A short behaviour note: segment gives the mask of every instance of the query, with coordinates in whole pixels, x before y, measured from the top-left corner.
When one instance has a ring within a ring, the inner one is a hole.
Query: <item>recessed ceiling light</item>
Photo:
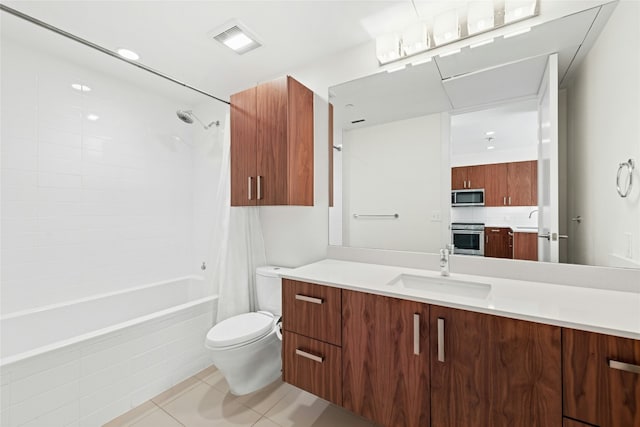
[[[117,48],[117,53],[121,56],[127,59],[135,61],[139,59],[139,55],[135,52],[125,48],[119,48],[118,50]]]
[[[90,92],[91,90],[91,88],[85,85],[77,83],[75,83],[70,86],[73,88],[73,89],[81,92]]]
[[[495,149],[495,146],[487,146],[487,150],[491,150]]]
[[[219,29],[210,33],[214,39],[228,47],[238,54],[243,54],[261,46],[254,35],[241,24],[236,21],[231,21]]]
[[[486,136],[491,136],[495,134],[495,131],[488,131],[486,132],[485,133]]]
[[[97,121],[99,118],[99,116],[95,114],[89,114],[85,117],[89,120],[92,121]]]

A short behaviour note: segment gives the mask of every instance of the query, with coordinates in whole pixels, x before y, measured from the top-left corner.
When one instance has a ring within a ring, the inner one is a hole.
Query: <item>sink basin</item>
[[[486,298],[491,290],[491,285],[485,283],[455,280],[447,277],[429,277],[405,274],[401,274],[390,282],[389,281],[388,286],[426,291],[443,295],[448,295],[478,298]]]

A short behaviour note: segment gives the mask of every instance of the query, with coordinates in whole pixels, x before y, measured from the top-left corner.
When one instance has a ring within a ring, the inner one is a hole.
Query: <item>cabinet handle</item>
[[[504,197],[503,200],[503,205],[507,206],[506,205],[507,203],[506,202],[506,197]]]
[[[261,181],[262,183],[262,178],[259,174],[257,177],[257,199],[260,200],[262,199],[262,188]]]
[[[296,300],[312,303],[317,304],[323,304],[323,299],[308,296],[299,294],[296,294],[295,297]]]
[[[511,196],[509,196],[508,199],[508,204],[511,205],[512,204],[511,201]]]
[[[469,179],[468,184],[468,188],[473,188],[471,186],[471,182]]]
[[[252,181],[253,177],[249,176],[248,179],[248,200],[252,200]]]
[[[413,337],[414,339],[413,344],[414,350],[414,355],[419,355],[420,353],[420,315],[416,312],[413,317]]]
[[[624,371],[637,374],[640,374],[640,365],[637,365],[621,362],[614,360],[609,360],[608,364],[610,368]]]
[[[445,362],[444,338],[445,328],[445,319],[441,318],[437,318],[437,346],[438,362]]]
[[[488,235],[486,235],[485,238],[485,243],[488,243],[489,237],[488,239]]]
[[[492,229],[491,232],[495,232],[494,233],[496,232],[498,233],[501,231],[498,229]]]
[[[300,349],[296,349],[296,355],[312,360],[319,363],[323,363],[324,359],[324,357],[315,355],[304,351]]]

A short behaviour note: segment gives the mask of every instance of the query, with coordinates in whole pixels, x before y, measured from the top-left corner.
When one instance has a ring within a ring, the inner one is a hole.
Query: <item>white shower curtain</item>
[[[266,260],[263,237],[259,219],[259,212],[257,207],[230,207],[230,129],[229,114],[227,113],[223,140],[221,169],[216,201],[216,211],[213,219],[216,223],[213,229],[212,250],[212,255],[214,262],[213,271],[211,277],[214,289],[218,290],[219,295],[217,317],[217,323],[235,315],[256,310],[255,268],[266,264]]]

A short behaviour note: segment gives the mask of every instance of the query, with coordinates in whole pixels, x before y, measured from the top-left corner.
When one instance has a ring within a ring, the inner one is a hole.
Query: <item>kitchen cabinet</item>
[[[429,371],[429,305],[421,303],[358,292],[344,290],[342,295],[343,329],[343,403],[344,407],[383,426],[401,427],[405,426],[428,427],[430,422]]]
[[[640,427],[640,341],[594,333],[563,328],[563,364],[564,416],[600,427]]]
[[[342,405],[342,372],[341,289],[284,279],[282,287],[283,321],[283,380],[338,405]]]
[[[483,189],[485,184],[485,165],[476,165],[474,166],[455,167],[451,169],[452,185],[452,190],[475,189]]]
[[[537,161],[526,161],[524,162],[517,162],[493,164],[485,165],[485,180],[484,184],[485,192],[485,206],[532,206],[537,205]]]
[[[289,76],[271,81],[232,95],[230,119],[231,131],[231,206],[278,205],[313,205],[313,148],[313,92]]]
[[[485,236],[484,255],[485,257],[504,258],[513,258],[513,234],[510,228],[500,227],[485,227]]]
[[[561,332],[559,327],[442,307],[432,305],[430,309],[431,395],[431,426],[500,427],[558,427],[562,426]]]
[[[513,258],[516,259],[538,261],[538,233],[516,232],[513,235]]]
[[[563,423],[563,427],[593,427],[593,426],[579,422],[580,421],[573,420],[569,418],[564,418]]]

